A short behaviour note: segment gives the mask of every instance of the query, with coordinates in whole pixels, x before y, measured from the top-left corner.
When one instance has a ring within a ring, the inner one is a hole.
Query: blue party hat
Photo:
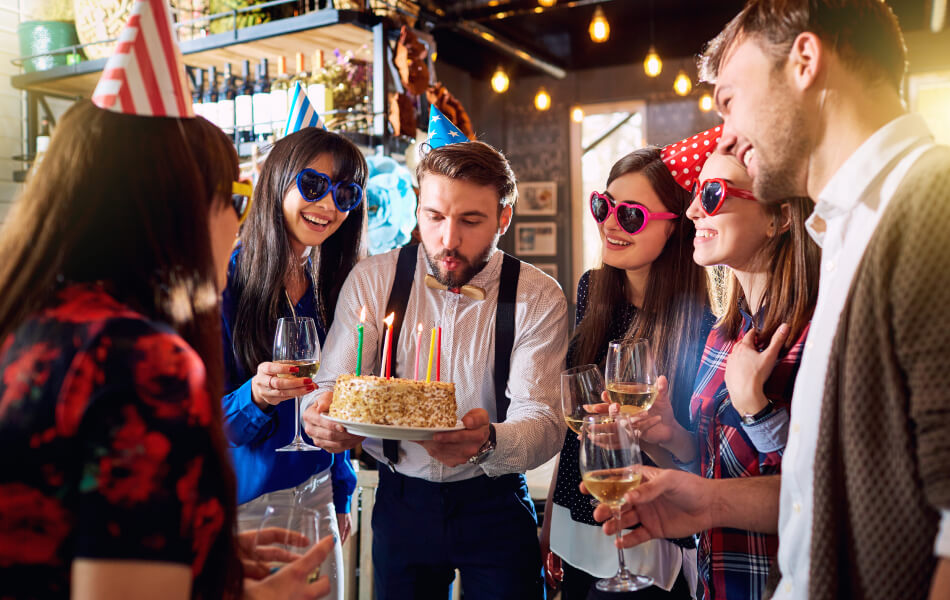
[[[315,127],[319,126],[326,130],[325,126],[321,121],[320,116],[313,107],[299,81],[295,83],[291,98],[291,106],[289,110],[287,123],[286,123],[284,135],[289,135],[298,131],[306,127]]]
[[[469,141],[466,135],[447,118],[435,105],[430,105],[430,117],[428,131],[428,146],[433,149],[451,144]]]

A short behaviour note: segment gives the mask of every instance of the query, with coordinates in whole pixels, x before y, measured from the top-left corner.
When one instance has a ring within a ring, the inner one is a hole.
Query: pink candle
[[[383,321],[386,326],[382,362],[380,372],[380,377],[391,378],[391,358],[392,332],[394,317],[394,313],[392,313]]]
[[[440,371],[441,349],[441,327],[437,327],[436,350],[436,362],[435,377],[435,381],[440,381]]]
[[[419,323],[417,328],[416,343],[415,365],[414,370],[414,379],[419,380],[419,372],[420,352],[421,342],[423,327],[421,323]]]

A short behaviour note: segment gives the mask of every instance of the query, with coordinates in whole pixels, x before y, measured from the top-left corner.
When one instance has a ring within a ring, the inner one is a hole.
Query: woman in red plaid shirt
[[[712,479],[778,475],[788,432],[790,400],[817,294],[819,248],[807,235],[803,222],[814,206],[809,198],[791,198],[783,204],[763,205],[751,195],[752,181],[742,163],[724,151],[734,141],[725,137],[703,167],[688,215],[695,223],[694,260],[702,266],[726,266],[724,313],[709,336],[696,378],[690,406],[691,432],[675,422],[668,399],[659,397],[644,424],[644,440],[657,443],[670,452],[680,466]],[[700,534],[699,567],[707,598],[755,600],[763,596],[769,568],[777,553],[777,536],[719,527]]]

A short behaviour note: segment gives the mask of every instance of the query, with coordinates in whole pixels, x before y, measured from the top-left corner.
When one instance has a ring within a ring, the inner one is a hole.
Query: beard
[[[770,127],[768,135],[771,151],[765,152],[756,147],[757,172],[753,184],[753,192],[760,201],[767,204],[776,204],[792,197],[807,196],[807,180],[810,156],[814,146],[809,132],[815,127],[806,117],[806,112],[804,106],[787,101],[776,103],[762,121],[774,124]]]
[[[427,262],[435,278],[443,285],[451,289],[458,288],[466,284],[486,266],[489,259],[496,248],[497,240],[497,235],[494,241],[477,256],[470,258],[463,255],[456,250],[444,250],[435,256],[431,255],[423,243],[422,245]],[[451,258],[460,262],[460,268],[452,271],[442,271],[438,261],[446,258]]]

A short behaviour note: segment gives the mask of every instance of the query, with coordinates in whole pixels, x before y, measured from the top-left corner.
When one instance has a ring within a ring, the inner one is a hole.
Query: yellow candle
[[[430,337],[430,345],[426,378],[426,383],[431,381],[433,361],[435,352],[436,333],[436,329],[433,327]]]

